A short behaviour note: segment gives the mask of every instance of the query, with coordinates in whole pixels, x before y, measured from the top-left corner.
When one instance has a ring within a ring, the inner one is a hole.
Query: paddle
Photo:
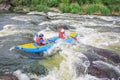
[[[77,38],[78,35],[77,32],[72,32],[70,33],[70,37],[71,37],[77,41],[78,41]]]

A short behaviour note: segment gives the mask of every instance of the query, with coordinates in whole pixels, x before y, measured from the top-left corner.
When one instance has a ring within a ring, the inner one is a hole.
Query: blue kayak
[[[59,37],[55,37],[51,38],[47,40],[46,39],[46,44],[41,46],[36,44],[37,43],[29,43],[16,46],[16,49],[27,52],[34,53],[41,53],[46,51],[53,47],[56,43],[56,41],[60,39]],[[63,41],[67,43],[75,42],[74,38],[70,37],[66,39]]]

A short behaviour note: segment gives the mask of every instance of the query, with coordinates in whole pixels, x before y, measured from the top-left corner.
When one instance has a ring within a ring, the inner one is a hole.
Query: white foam
[[[25,16],[17,16],[10,18],[12,19],[22,21],[30,21],[31,19],[29,17]]]
[[[61,42],[61,45],[63,45],[58,47],[62,49],[62,52],[61,50],[60,55],[64,57],[64,60],[60,63],[60,67],[57,69],[58,68],[53,68],[53,70],[51,70],[47,76],[40,77],[39,80],[74,80],[81,76],[82,75],[84,75],[84,71],[85,73],[87,69],[86,68],[90,65],[82,64],[87,61],[89,64],[89,62],[86,56],[81,53],[77,52],[75,52],[73,47],[74,47],[76,46],[71,46],[71,44],[66,44]],[[90,80],[89,78],[88,80]]]
[[[63,15],[63,14],[55,12],[48,12],[48,16],[59,16]]]
[[[30,12],[26,14],[33,14],[31,15],[35,14],[42,15],[47,15],[43,12],[37,12],[33,11],[35,12]]]
[[[104,33],[96,33],[89,35],[87,35],[81,39],[81,42],[85,44],[97,47],[102,47],[107,46],[111,44],[119,43],[120,41],[119,35],[120,34],[111,32],[108,32]],[[111,36],[111,34],[112,34],[112,35]]]
[[[6,25],[2,28],[4,29],[0,31],[0,37],[3,36],[11,35],[16,33],[15,26],[16,25]]]
[[[21,70],[18,70],[14,72],[14,74],[18,79],[19,80],[30,80],[30,79],[27,74],[21,72]]]

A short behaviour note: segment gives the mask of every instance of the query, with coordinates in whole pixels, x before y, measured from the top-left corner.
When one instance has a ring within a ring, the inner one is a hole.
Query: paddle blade
[[[70,35],[70,37],[77,37],[78,36],[77,32],[71,32]]]

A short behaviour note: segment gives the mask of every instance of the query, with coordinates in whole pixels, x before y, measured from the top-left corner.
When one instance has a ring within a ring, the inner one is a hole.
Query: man
[[[36,42],[38,45],[45,45],[46,43],[44,37],[45,36],[41,33],[38,37],[37,35]]]
[[[71,32],[69,36],[66,36],[65,31],[63,28],[60,28],[59,31],[59,38],[64,39],[69,38],[67,37],[71,37],[75,40],[78,41],[77,38],[78,34],[75,32]]]
[[[65,34],[65,30],[62,28],[60,28],[59,31],[59,37],[62,39],[68,38],[67,37]]]

